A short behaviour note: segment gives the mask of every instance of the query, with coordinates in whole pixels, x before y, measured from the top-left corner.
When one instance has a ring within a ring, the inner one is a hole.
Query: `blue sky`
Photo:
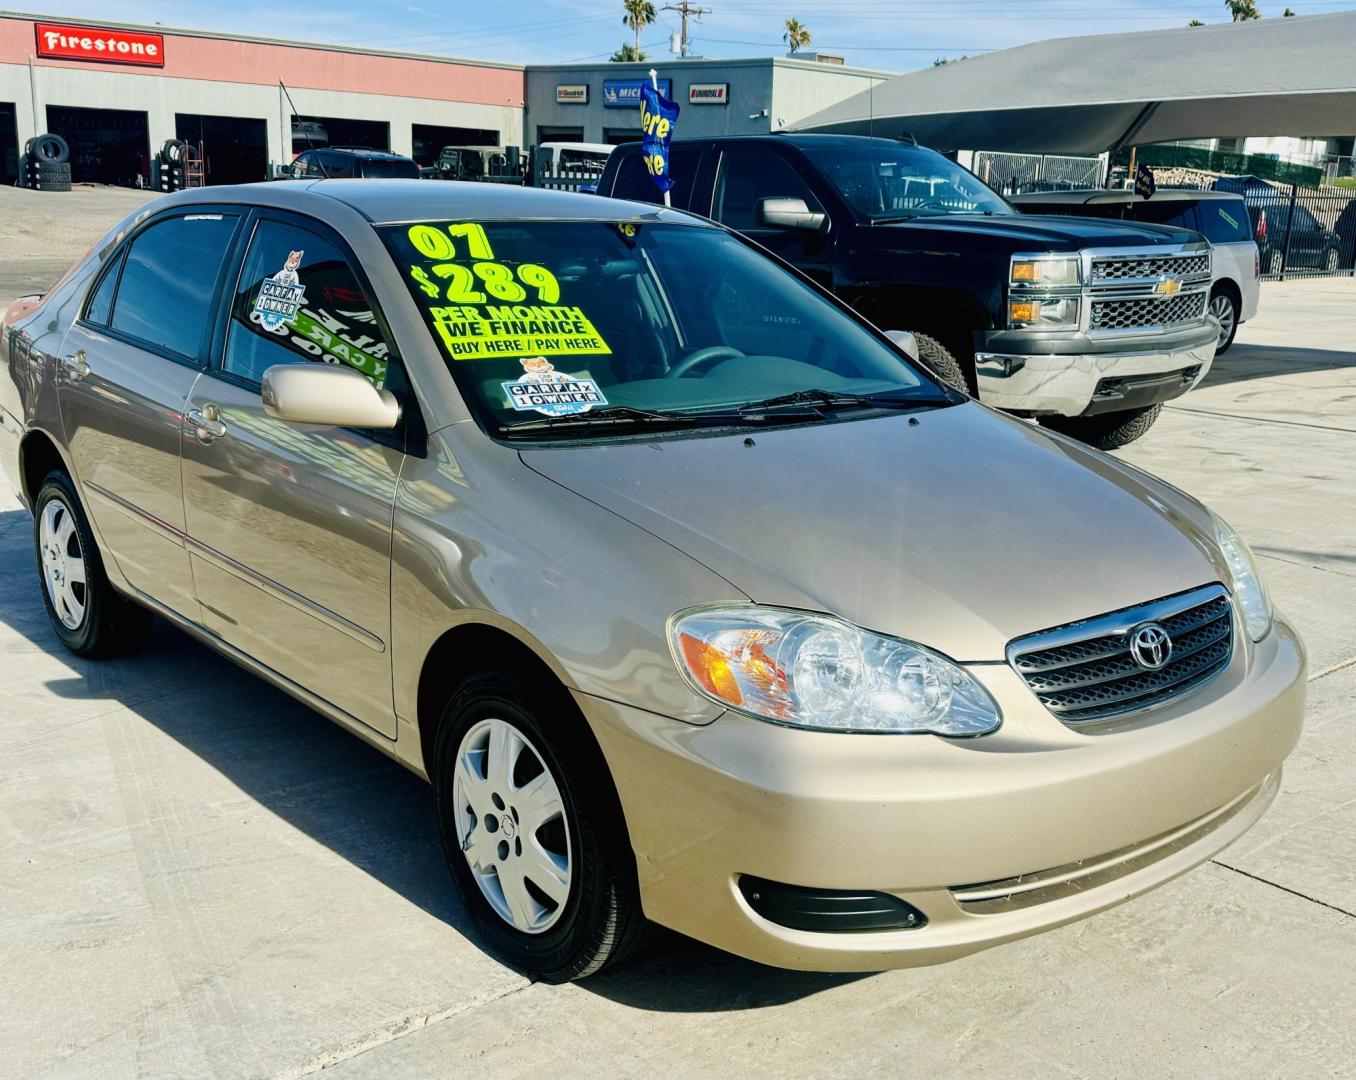
[[[815,47],[845,55],[849,64],[899,72],[930,65],[936,57],[954,57],[1050,37],[1180,27],[1194,18],[1211,24],[1229,19],[1222,0],[800,0],[697,0],[713,11],[691,26],[692,52],[710,56],[781,55],[784,18],[796,17],[812,31]],[[249,33],[258,35],[518,62],[554,62],[605,58],[632,34],[622,23],[622,0],[544,0],[473,4],[458,0],[374,3],[369,0],[242,0],[232,3],[185,0],[122,0],[111,15],[107,1],[66,0],[25,10],[73,18],[87,17]],[[1257,0],[1264,17],[1280,16],[1287,5],[1299,15],[1352,9],[1356,0]],[[667,59],[668,34],[679,26],[676,12],[661,12],[661,22],[642,31],[641,40],[653,59]]]

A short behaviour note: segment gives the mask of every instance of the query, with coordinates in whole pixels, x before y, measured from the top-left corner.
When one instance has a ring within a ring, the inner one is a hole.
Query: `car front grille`
[[[1201,319],[1205,312],[1206,294],[1201,292],[1167,297],[1095,300],[1091,306],[1090,330],[1102,330],[1172,326]]]
[[[1232,604],[1224,586],[1212,585],[1172,597],[1017,639],[1008,646],[1008,660],[1045,707],[1064,723],[1074,725],[1125,716],[1174,699],[1200,687],[1227,667],[1233,650]],[[1149,669],[1138,661],[1130,648],[1133,633],[1149,623],[1162,627],[1171,643],[1171,652],[1163,666]]]
[[[1122,258],[1095,258],[1092,265],[1092,280],[1096,282],[1156,278],[1162,275],[1183,278],[1209,274],[1211,269],[1210,258],[1207,253],[1189,253],[1187,254]]]

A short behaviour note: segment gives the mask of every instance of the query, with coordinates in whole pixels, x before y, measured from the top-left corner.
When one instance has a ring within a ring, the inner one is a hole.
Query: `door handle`
[[[61,363],[68,378],[73,381],[80,381],[90,374],[91,369],[87,361],[84,350],[77,350],[74,354],[63,357]]]
[[[220,420],[219,408],[213,404],[205,404],[201,410],[191,408],[187,413],[186,418],[200,442],[209,443],[228,434],[227,426]]]

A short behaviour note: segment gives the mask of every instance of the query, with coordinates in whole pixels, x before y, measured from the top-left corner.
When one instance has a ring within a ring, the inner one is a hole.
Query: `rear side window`
[[[660,204],[664,201],[661,194],[644,166],[642,157],[639,153],[624,154],[620,155],[618,170],[611,195],[616,198]],[[676,208],[690,209],[693,187],[701,156],[699,149],[679,147],[671,151],[671,171],[676,183],[671,190],[671,205]],[[693,208],[703,213],[705,208]]]
[[[1243,200],[1207,200],[1200,204],[1201,231],[1211,243],[1220,244],[1247,242],[1252,239],[1248,213]]]
[[[193,213],[161,220],[138,235],[128,249],[114,300],[110,328],[188,358],[197,358],[210,316],[215,285],[226,259],[238,220],[236,215],[213,213]]]
[[[328,153],[323,155],[323,164],[326,174],[331,178],[351,178],[355,175],[353,166],[355,160],[348,155]]]
[[[822,206],[801,176],[787,160],[780,155],[762,150],[736,150],[725,153],[722,158],[720,179],[717,186],[715,219],[737,231],[756,231],[767,228],[758,221],[757,208],[762,199],[773,197],[802,198],[811,211],[822,211]]]
[[[252,383],[261,383],[263,372],[276,364],[322,362],[357,369],[380,387],[386,385],[388,348],[372,301],[345,256],[333,242],[312,231],[287,222],[265,219],[255,228],[233,303],[223,363],[224,370]]]

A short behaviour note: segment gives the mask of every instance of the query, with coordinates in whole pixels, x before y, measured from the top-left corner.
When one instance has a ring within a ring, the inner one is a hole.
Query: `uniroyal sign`
[[[58,59],[102,62],[160,67],[164,66],[164,35],[133,31],[63,25],[36,22],[35,29],[38,56]]]

